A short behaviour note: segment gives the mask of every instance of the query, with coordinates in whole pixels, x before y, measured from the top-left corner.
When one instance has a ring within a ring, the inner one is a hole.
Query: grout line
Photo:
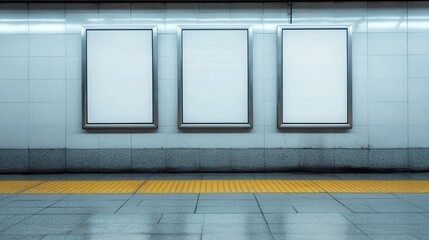
[[[197,201],[195,206],[194,213],[195,215],[197,210],[197,209],[199,201],[199,200],[201,193],[198,193]]]
[[[253,193],[253,197],[254,197],[256,202],[258,205],[258,207],[262,215],[266,225],[269,231],[271,238],[272,239],[274,239],[273,233],[272,232],[267,221],[264,213],[261,208],[260,204],[255,194],[256,193]]]

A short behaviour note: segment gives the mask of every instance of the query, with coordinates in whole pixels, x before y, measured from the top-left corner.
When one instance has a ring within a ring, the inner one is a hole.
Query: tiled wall
[[[0,148],[13,149],[48,149],[163,148],[407,148],[429,148],[429,2],[326,2],[322,3],[293,3],[293,24],[353,24],[353,129],[345,131],[279,131],[276,126],[276,25],[288,23],[287,4],[279,3],[108,3],[81,4],[77,3],[41,4],[20,4],[0,3]],[[157,25],[159,29],[159,129],[155,131],[118,131],[98,130],[88,131],[81,129],[81,26],[89,24],[140,24]],[[177,65],[176,26],[186,24],[245,24],[254,26],[254,128],[249,131],[201,131],[184,132],[177,129]]]

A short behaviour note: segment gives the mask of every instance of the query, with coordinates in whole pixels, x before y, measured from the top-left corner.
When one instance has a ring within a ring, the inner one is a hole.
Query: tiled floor
[[[0,239],[231,239],[238,240],[293,239],[429,239],[429,194],[368,193],[278,193],[202,194],[195,194],[0,194]],[[360,174],[261,173],[247,174],[80,174],[48,175],[0,175],[0,180],[76,180],[147,179],[339,179],[411,179],[429,179],[429,173]]]

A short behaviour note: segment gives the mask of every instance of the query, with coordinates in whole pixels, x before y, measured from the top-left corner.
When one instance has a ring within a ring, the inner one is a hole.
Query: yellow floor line
[[[70,180],[23,181],[0,180],[0,193],[5,194],[21,193],[44,194],[62,193],[67,194],[94,193],[322,193],[320,192],[343,193],[429,193],[429,180],[278,180],[275,179],[271,180],[145,180],[78,180],[74,181]]]

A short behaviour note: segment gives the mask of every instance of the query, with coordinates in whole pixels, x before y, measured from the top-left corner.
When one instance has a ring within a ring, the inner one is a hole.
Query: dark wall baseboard
[[[170,148],[168,149],[0,149],[0,173],[60,173],[71,172],[75,173],[92,172],[243,172],[286,171],[332,171],[339,172],[362,171],[429,171],[429,148],[376,149],[279,149],[269,148],[231,149],[190,149]]]

